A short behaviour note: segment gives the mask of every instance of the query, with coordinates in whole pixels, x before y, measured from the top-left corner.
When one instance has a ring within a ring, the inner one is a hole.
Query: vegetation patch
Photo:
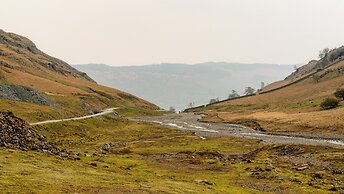
[[[290,145],[262,145],[259,141],[227,137],[210,137],[205,140],[200,139],[191,132],[171,129],[157,125],[130,121],[123,118],[114,118],[108,116],[83,120],[49,124],[42,126],[34,126],[37,131],[47,137],[48,142],[54,142],[58,147],[73,151],[81,160],[68,160],[59,156],[48,156],[40,152],[29,152],[17,150],[0,149],[0,192],[21,192],[24,187],[26,192],[79,192],[102,192],[119,193],[124,192],[147,193],[259,193],[269,192],[300,193],[304,192],[325,193],[330,193],[334,186],[339,192],[344,180],[341,173],[344,172],[342,150],[333,148]]]
[[[338,100],[334,98],[326,98],[320,105],[321,109],[326,110],[335,108],[339,106],[339,100]]]
[[[338,88],[334,94],[336,97],[341,99],[344,100],[344,89],[342,88],[339,89]]]

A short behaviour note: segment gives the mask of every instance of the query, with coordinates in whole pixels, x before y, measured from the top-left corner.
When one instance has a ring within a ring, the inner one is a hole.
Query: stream
[[[156,116],[136,117],[130,118],[130,120],[141,121],[155,123],[172,128],[181,130],[185,130],[194,131],[201,139],[205,139],[209,137],[223,136],[227,136],[245,138],[255,139],[260,140],[264,143],[269,144],[292,144],[315,145],[337,147],[344,148],[344,137],[332,137],[316,135],[289,133],[260,132],[244,126],[234,124],[220,123],[206,123],[198,121],[204,115],[198,115],[191,113],[182,113],[178,114],[170,114],[162,116]]]

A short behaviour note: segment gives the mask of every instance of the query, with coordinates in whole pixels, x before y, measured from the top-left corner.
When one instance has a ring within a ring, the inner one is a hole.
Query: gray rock
[[[48,142],[46,138],[38,133],[35,129],[31,128],[25,121],[19,118],[14,116],[12,112],[0,112],[0,147],[4,147],[8,149],[19,149],[23,151],[37,151],[45,153],[48,155],[64,155],[66,158],[74,153],[59,149],[58,147],[53,144]]]
[[[2,98],[15,101],[22,101],[27,102],[44,105],[49,105],[51,106],[55,104],[55,103],[45,96],[45,95],[38,91],[32,88],[27,87],[18,85],[4,84],[0,84],[0,98]]]

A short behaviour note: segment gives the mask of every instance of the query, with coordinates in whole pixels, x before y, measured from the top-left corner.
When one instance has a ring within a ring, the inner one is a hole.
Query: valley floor
[[[215,137],[201,138],[191,131],[173,129],[155,124],[151,124],[138,121],[130,121],[124,118],[116,118],[109,115],[101,117],[36,126],[35,128],[58,146],[69,150],[78,155],[77,158],[68,159],[57,156],[49,156],[43,153],[27,151],[0,149],[0,193],[10,192],[55,193],[61,192],[68,193],[202,193],[327,193],[344,191],[344,152],[342,148],[305,145],[291,145],[283,144],[267,145],[258,140],[246,139],[235,137]]]
[[[270,132],[276,132],[297,133],[306,135],[311,134],[320,136],[325,137],[333,137],[344,138],[344,122],[343,118],[344,114],[344,108],[338,108],[333,110],[321,111],[297,112],[290,112],[286,111],[274,110],[245,111],[239,113],[231,111],[226,112],[218,111],[206,111],[207,116],[201,120],[205,122],[218,123],[236,123],[240,124],[243,123],[251,127],[250,123],[254,122],[258,123],[261,127]]]
[[[327,146],[344,148],[344,135],[327,135],[302,132],[304,133],[289,132],[269,132],[260,126],[259,123],[252,120],[247,120],[246,123],[234,124],[230,122],[205,122],[209,120],[209,116],[205,115],[189,113],[181,113],[179,114],[170,114],[159,116],[147,116],[130,118],[133,120],[146,121],[156,123],[173,128],[183,130],[191,130],[193,131],[202,138],[209,137],[225,136],[246,138],[259,140],[266,144],[291,144],[308,145]],[[252,125],[256,123],[256,126],[247,127],[242,125]]]

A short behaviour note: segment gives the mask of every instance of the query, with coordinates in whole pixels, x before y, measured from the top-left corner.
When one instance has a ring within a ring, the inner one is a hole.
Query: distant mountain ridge
[[[186,108],[187,104],[194,101],[196,105],[201,104],[208,103],[210,99],[219,97],[221,99],[227,98],[231,90],[236,90],[241,94],[247,85],[259,89],[261,86],[261,82],[270,83],[278,80],[283,79],[293,71],[293,65],[261,64],[247,64],[219,62],[210,62],[191,65],[167,63],[141,66],[125,66],[117,67],[99,64],[74,65],[75,69],[85,72],[98,82],[104,85],[118,88],[141,97],[155,103],[164,108],[172,106],[179,110]]]

